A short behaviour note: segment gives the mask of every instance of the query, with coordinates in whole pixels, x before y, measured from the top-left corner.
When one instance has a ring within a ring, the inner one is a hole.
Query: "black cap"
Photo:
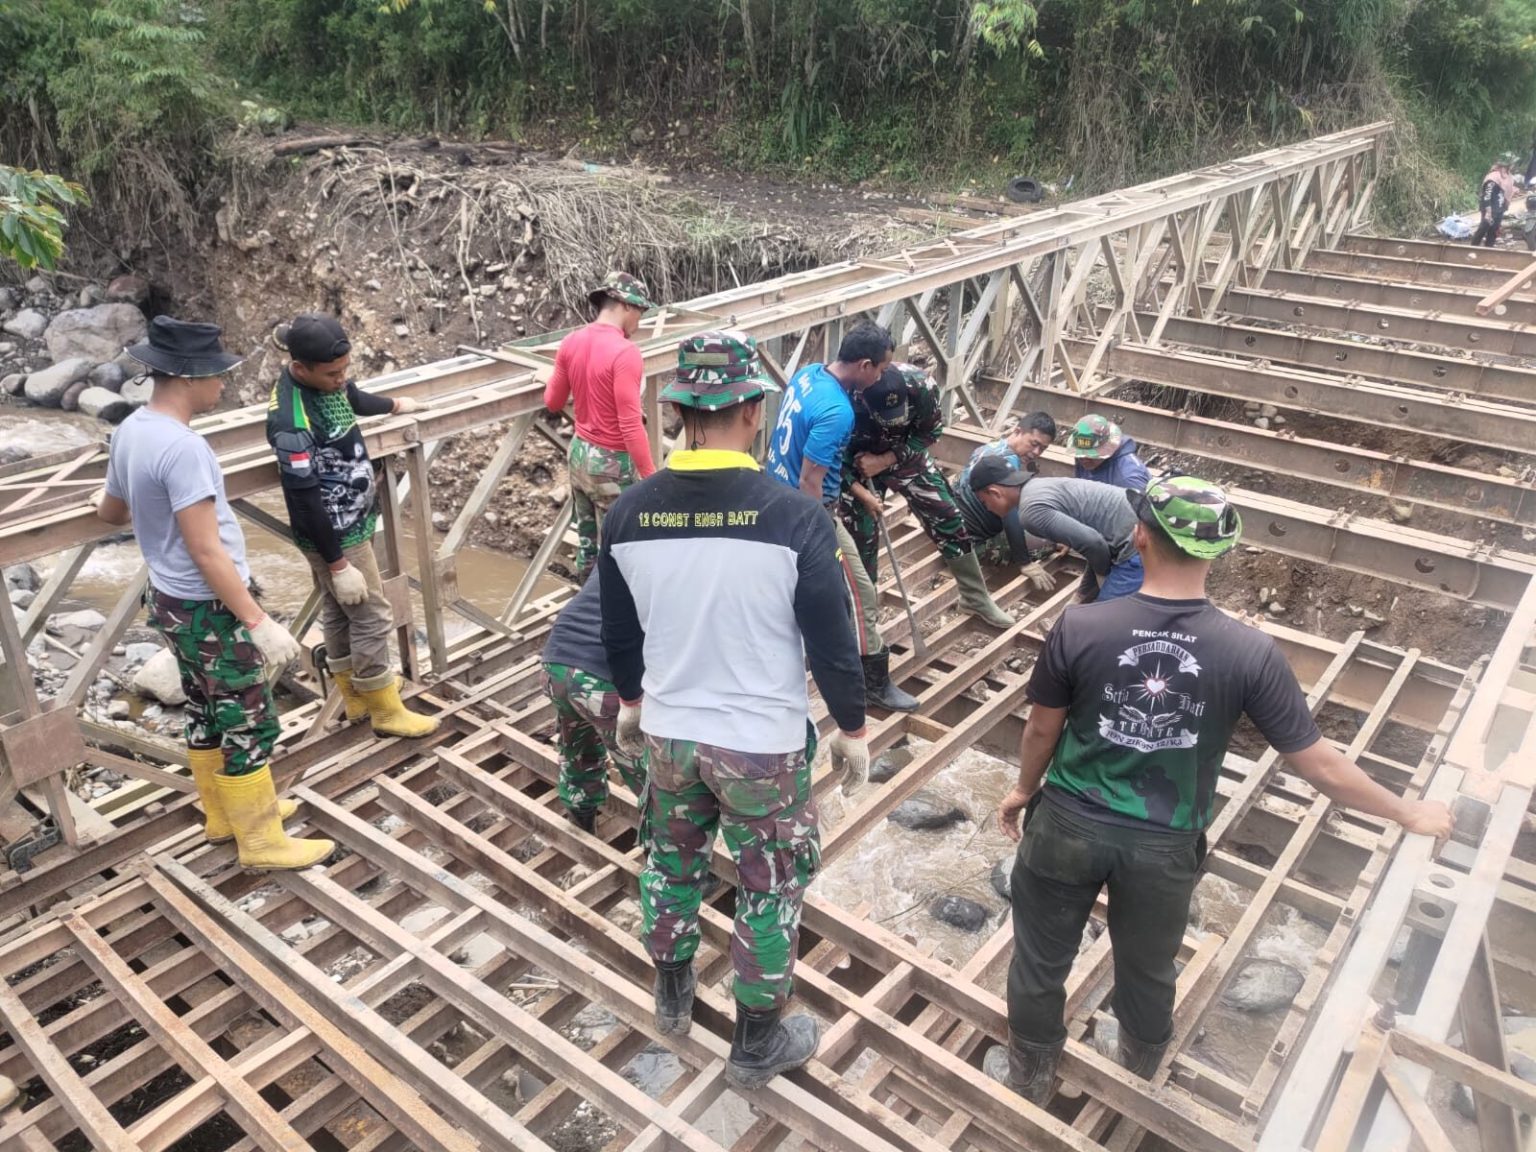
[[[1027,483],[1031,477],[1029,471],[1015,470],[1004,455],[992,454],[980,458],[971,469],[969,480],[972,491],[979,491],[994,484],[1008,487],[1021,487]]]
[[[343,328],[334,317],[320,313],[306,312],[298,315],[287,328],[284,342],[292,359],[308,364],[328,363],[347,355],[352,347]]]

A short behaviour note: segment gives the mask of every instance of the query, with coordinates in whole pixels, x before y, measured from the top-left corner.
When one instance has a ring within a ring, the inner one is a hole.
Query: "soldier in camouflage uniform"
[[[160,317],[152,321],[148,340],[127,352],[147,367],[154,382],[151,400],[124,421],[113,435],[104,488],[94,500],[101,520],[118,527],[131,522],[151,577],[145,597],[150,625],[162,634],[176,661],[187,700],[185,726],[189,767],[205,813],[204,833],[209,842],[236,841],[241,865],[253,869],[294,869],[317,863],[332,852],[332,841],[291,839],[281,826],[297,806],[278,797],[268,762],[280,733],[268,679],[269,668],[280,669],[300,655],[299,645],[283,627],[264,613],[252,594],[243,535],[228,503],[219,458],[205,439],[190,427],[191,419],[217,407],[225,373],[240,362],[221,348],[218,327]]]
[[[692,336],[680,345],[677,378],[661,395],[682,413],[684,444],[657,475],[620,496],[605,526],[599,562],[604,643],[622,702],[615,735],[622,749],[648,752],[647,854],[640,885],[643,940],[656,965],[656,1027],[663,1034],[681,1034],[691,1025],[700,892],[717,830],[736,862],[738,877],[731,955],[735,969],[736,1027],[726,1072],[733,1085],[750,1089],[811,1058],[818,1032],[810,1016],[780,1017],[792,988],[802,898],[819,865],[819,831],[811,784],[816,732],[809,723],[805,661],[838,727],[829,743],[847,790],[867,779],[863,678],[831,519],[816,500],[765,475],[749,452],[762,423],[762,397],[778,387],[761,372],[753,338],[733,331]]]
[[[620,702],[601,640],[600,580],[595,572],[557,617],[541,657],[545,689],[554,705],[561,762],[558,792],[572,820],[587,832],[594,832],[597,812],[608,797],[608,762],[611,758],[626,786],[643,806],[645,775],[643,764],[620,748],[615,735]]]
[[[602,519],[622,491],[654,471],[649,438],[644,424],[642,398],[644,383],[643,359],[634,339],[644,313],[653,306],[643,282],[629,273],[612,272],[588,296],[597,314],[592,323],[567,335],[560,344],[543,402],[550,414],[562,413],[568,400],[574,398],[575,430],[569,446],[568,467],[574,522],[578,537],[577,578],[584,581],[596,560]]]
[[[1021,739],[1019,780],[999,806],[1000,829],[1019,846],[1009,884],[1015,941],[1008,981],[1009,1046],[988,1051],[986,1072],[1040,1106],[1047,1103],[1065,1041],[1064,986],[1099,892],[1108,889],[1108,925],[1115,963],[1113,1007],[1119,1026],[1119,1062],[1137,1076],[1152,1077],[1171,1039],[1177,958],[1214,808],[1217,778],[1232,734],[1244,714],[1296,772],[1332,799],[1359,811],[1400,822],[1408,831],[1448,835],[1451,815],[1443,805],[1406,799],[1376,783],[1321,736],[1295,677],[1272,638],[1225,615],[1204,596],[1211,563],[1238,544],[1242,522],[1221,487],[1189,476],[1154,481],[1144,492],[1122,489],[1134,514],[1133,540],[1147,573],[1139,595],[1067,608],[1049,635],[1029,681],[1030,716]]]
[[[921,367],[896,361],[885,368],[875,386],[852,395],[855,423],[844,461],[839,514],[873,583],[878,583],[879,529],[884,494],[889,491],[901,492],[922,527],[939,550],[960,588],[962,608],[995,627],[1010,628],[1015,621],[991,599],[980,569],[974,541],[967,531],[952,491],[928,449],[941,437],[944,427],[941,393],[936,383]]]

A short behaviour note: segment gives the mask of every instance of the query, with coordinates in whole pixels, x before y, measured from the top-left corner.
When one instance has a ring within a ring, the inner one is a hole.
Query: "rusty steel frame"
[[[330,724],[337,701],[303,703],[285,715],[279,782],[297,783],[303,821],[349,849],[320,874],[273,878],[240,873],[229,848],[206,846],[184,777],[147,765],[114,820],[27,876],[0,875],[1,1074],[50,1089],[31,1108],[0,1113],[0,1147],[44,1148],[75,1130],[106,1147],[163,1148],[221,1113],[243,1128],[241,1148],[300,1147],[328,1127],[369,1148],[544,1147],[581,1106],[608,1119],[625,1147],[716,1148],[700,1121],[721,1098],[731,1002],[712,984],[728,971],[729,893],[705,908],[699,1019],[690,1038],[664,1040],[682,1074],[654,1100],[620,1074],[656,1037],[650,1017],[649,964],[633,935],[635,798],[618,786],[595,838],[566,825],[553,797],[552,713],[538,686],[537,652],[563,597],[531,600],[531,577],[499,618],[463,601],[453,559],[531,430],[560,442],[538,413],[557,334],[373,380],[368,386],[429,401],[420,415],[367,422],[370,451],[384,463],[384,568],[416,705],[445,717],[437,735],[409,744]],[[812,892],[806,906],[798,997],[826,1023],[818,1059],[751,1098],[758,1117],[736,1147],[903,1148],[1137,1148],[1148,1134],[1189,1149],[1298,1148],[1359,1133],[1438,1139],[1424,1096],[1430,1072],[1462,1074],[1476,1091],[1485,1149],[1505,1150],[1533,1095],[1509,1074],[1496,1020],[1500,981],[1536,987],[1536,965],[1518,945],[1536,926],[1536,867],[1516,856],[1511,829],[1528,804],[1536,756],[1536,676],[1523,655],[1536,625],[1535,558],[1235,489],[1251,538],[1267,549],[1509,611],[1507,633],[1486,667],[1463,670],[1354,636],[1342,644],[1269,624],[1317,709],[1346,710],[1359,720],[1345,749],[1391,789],[1461,799],[1459,838],[1437,853],[1379,820],[1338,813],[1273,754],[1226,759],[1208,869],[1251,893],[1233,932],[1186,938],[1170,1058],[1149,1083],[1128,1076],[1087,1039],[1106,1010],[1112,972],[1107,934],[1083,952],[1069,982],[1069,1041],[1062,1078],[1082,1099],[1044,1112],[1000,1091],[975,1068],[982,1048],[1007,1036],[999,983],[1012,939],[1006,924],[958,969]],[[657,450],[656,385],[680,336],[730,320],[759,336],[772,371],[788,376],[863,313],[926,345],[957,416],[938,454],[957,465],[1023,402],[1121,414],[1150,444],[1521,524],[1530,523],[1524,480],[1487,480],[1473,509],[1470,473],[1433,463],[1363,454],[1110,398],[1119,382],[1203,366],[1254,385],[1302,387],[1337,407],[1367,391],[1463,437],[1486,416],[1523,420],[1524,366],[1450,358],[1413,340],[1490,352],[1523,347],[1509,321],[1443,320],[1383,304],[1350,308],[1297,287],[1396,302],[1495,287],[1513,271],[1493,258],[1363,237],[1383,131],[1375,125],[1026,217],[1005,218],[881,260],[852,261],[718,294],[647,316],[641,336]],[[1024,720],[1027,665],[1069,591],[1035,603],[1021,577],[995,590],[1020,621],[1001,635],[953,613],[958,594],[918,526],[894,515],[891,526],[928,652],[919,658],[889,577],[879,587],[895,676],[923,702],[919,713],[873,721],[872,746],[924,742],[896,778],[860,797],[823,845],[833,861],[968,746],[1007,753]],[[1202,1060],[1196,1037],[1267,915],[1286,905],[1330,927],[1263,1065],[1245,1082]],[[14,499],[0,514],[0,562],[65,553],[26,619],[0,621],[0,645],[11,668],[103,532],[79,501],[100,476],[101,455],[77,453],[0,472]],[[430,524],[429,455],[446,437],[503,423],[511,428],[444,541],[418,530],[413,580],[401,547],[408,520]],[[58,740],[105,737],[15,686],[0,731],[9,781],[63,792]],[[232,498],[276,484],[253,409],[201,423],[220,454]],[[1411,1017],[1372,1027],[1359,988],[1381,975],[1388,945],[1405,926],[1412,936],[1395,995]],[[1307,336],[1233,320],[1270,300],[1306,311]],[[617,1029],[585,1052],[561,1030],[589,1005],[611,1013]],[[125,1114],[122,1102],[175,1067],[184,1081],[146,1112]],[[128,1047],[86,1072],[73,1057],[104,1040],[128,1036]],[[428,608],[426,652],[416,651],[408,591],[417,583]],[[567,545],[568,507],[557,518],[533,574]],[[499,1080],[521,1065],[533,1086],[522,1099],[496,1093]],[[1279,860],[1265,869],[1239,851],[1250,839],[1273,845]],[[493,951],[470,971],[453,956],[480,939]],[[1340,340],[1327,327],[1384,334],[1390,345]],[[110,632],[87,652],[82,685],[112,644]],[[316,916],[325,923],[295,945],[282,931]],[[449,642],[443,612],[465,615],[472,630]],[[1464,1021],[1464,1053],[1445,1044],[1454,1011]],[[447,1059],[440,1043],[468,1030],[466,1055]],[[126,742],[132,754],[174,760],[152,741]],[[402,1015],[389,1006],[415,988],[427,1001]],[[134,761],[98,748],[81,751],[121,769]],[[1418,733],[1422,755],[1401,759],[1403,733]],[[1061,475],[1071,462],[1053,448],[1041,469]],[[412,931],[402,922],[432,908],[438,918]],[[711,866],[730,881],[732,862],[717,849]],[[132,621],[125,593],[110,630]],[[17,752],[42,756],[18,778]],[[836,787],[822,763],[817,794]],[[1342,352],[1353,378],[1328,369]]]

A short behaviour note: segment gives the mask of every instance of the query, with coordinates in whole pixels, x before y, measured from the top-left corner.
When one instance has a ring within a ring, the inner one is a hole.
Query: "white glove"
[[[269,616],[263,615],[257,624],[248,628],[253,641],[260,651],[269,669],[280,670],[297,659],[301,652],[299,644],[287,630]]]
[[[1056,579],[1038,562],[1032,562],[1022,566],[1021,573],[1030,583],[1035,590],[1042,593],[1048,593],[1054,590],[1056,586]]]
[[[640,727],[643,701],[632,703],[621,702],[616,724],[616,741],[621,751],[632,757],[640,757],[644,752],[644,737]]]
[[[360,604],[368,598],[369,592],[366,579],[359,569],[349,563],[346,567],[330,573],[332,592],[335,598],[340,604],[348,606]]]
[[[844,794],[850,796],[869,781],[870,753],[866,736],[857,736],[838,730],[833,735],[829,745],[832,768],[842,773],[841,784]]]
[[[406,414],[420,411],[422,407],[421,401],[414,397],[408,396],[396,396],[394,400],[393,414]]]

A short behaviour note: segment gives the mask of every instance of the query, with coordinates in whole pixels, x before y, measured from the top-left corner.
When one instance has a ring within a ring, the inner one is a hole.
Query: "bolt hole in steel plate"
[[[1258,341],[1255,335],[1250,334],[1245,337],[1244,342],[1246,346],[1253,346]]]
[[[1435,571],[1436,567],[1435,561],[1428,557],[1420,557],[1415,560],[1415,569],[1422,574],[1429,574]]]
[[[1283,524],[1278,521],[1270,521],[1267,527],[1269,534],[1276,537],[1283,537],[1287,535],[1287,530]]]
[[[1478,484],[1468,484],[1463,498],[1465,503],[1479,505],[1483,502],[1485,493],[1483,487]]]
[[[1427,918],[1433,920],[1438,920],[1445,917],[1445,913],[1444,909],[1434,904],[1426,902],[1421,902],[1419,906],[1420,912]]]
[[[1345,362],[1348,358],[1348,353],[1344,351],[1336,352],[1334,359],[1338,362]]]
[[[1390,326],[1389,321],[1385,319],[1379,320],[1377,325],[1380,330],[1388,330]]]
[[[1494,309],[1494,314],[1497,316],[1504,316],[1507,312],[1507,305],[1503,304],[1497,304]]]
[[[1341,474],[1347,474],[1351,469],[1351,462],[1347,459],[1341,458],[1334,461],[1334,469]]]
[[[1299,389],[1294,385],[1288,385],[1282,390],[1285,397],[1289,399],[1295,399],[1299,394]]]
[[[1409,414],[1409,409],[1407,405],[1400,404],[1396,406],[1396,413],[1402,417],[1407,417]]]
[[[1447,374],[1447,369],[1442,366],[1434,368],[1433,375],[1437,378],[1444,378]]]
[[[1304,306],[1298,306],[1293,307],[1293,315],[1299,317],[1304,315],[1305,310]]]
[[[1229,435],[1225,434],[1220,434],[1217,438],[1217,445],[1224,448],[1230,446],[1231,441]]]
[[[1454,880],[1450,877],[1444,874],[1438,873],[1430,874],[1429,880],[1432,885],[1443,890],[1447,890],[1454,887]]]
[[[1447,270],[1441,272],[1440,277],[1443,282],[1449,282],[1451,278],[1451,274]]]
[[[1474,333],[1468,333],[1467,339],[1469,343],[1476,343],[1480,341],[1480,337],[1478,333],[1472,332]]]

